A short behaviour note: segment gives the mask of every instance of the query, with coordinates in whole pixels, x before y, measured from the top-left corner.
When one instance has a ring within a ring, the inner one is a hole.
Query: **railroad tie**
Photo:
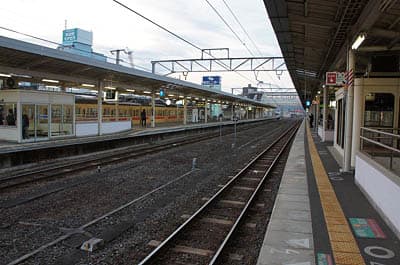
[[[203,222],[215,224],[228,225],[232,225],[233,223],[233,221],[228,220],[224,219],[212,218],[202,218],[201,221]],[[181,216],[181,218],[186,219],[190,218],[192,216],[190,215],[185,214]]]
[[[236,189],[249,191],[253,191],[255,188],[240,186],[234,186],[231,188]],[[219,185],[218,186],[218,187],[222,187],[226,186],[221,184]]]
[[[214,251],[203,249],[196,248],[185,246],[180,245],[176,245],[173,249],[172,247],[172,251],[180,253],[192,254],[202,256],[212,256],[214,253]],[[152,240],[148,243],[149,246],[156,247],[161,243],[160,241]]]
[[[203,222],[215,224],[225,225],[229,225],[229,226],[233,225],[233,221],[228,220],[224,219],[212,218],[202,218],[201,221]],[[245,226],[249,228],[256,228],[257,224],[255,223],[246,223]],[[183,219],[187,219],[191,217],[191,215],[185,214],[180,217]]]
[[[229,254],[229,258],[230,260],[239,261],[243,260],[244,256],[239,254],[234,253],[230,253],[232,254]]]
[[[260,179],[261,178],[253,178],[249,177],[246,177],[242,178],[242,180],[249,181],[258,181],[259,183]]]
[[[245,205],[245,202],[232,200],[220,200],[219,203],[222,204],[227,204],[234,207],[236,206],[237,207],[241,207]],[[202,199],[203,201],[207,201],[211,198],[203,197]]]

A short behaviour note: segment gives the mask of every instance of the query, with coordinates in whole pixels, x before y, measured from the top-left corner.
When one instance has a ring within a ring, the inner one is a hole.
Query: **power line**
[[[0,26],[0,30],[1,29],[15,33],[32,38],[46,42],[57,45],[62,45],[58,43],[53,41],[38,37],[28,34],[24,33],[8,28]]]
[[[15,33],[24,36],[38,40],[49,43],[55,45],[63,47],[65,47],[63,44],[50,40],[32,35],[22,32],[12,29],[6,27],[0,26],[0,29]],[[151,72],[151,70],[147,68],[137,65],[136,64],[136,68],[140,68],[146,71]],[[105,58],[111,60],[115,60],[115,58],[110,57],[104,54],[103,54]],[[73,48],[73,49],[78,51],[87,52],[86,50],[83,50],[76,47]],[[128,63],[125,60],[121,59],[119,60],[122,62]],[[101,50],[105,51],[102,49],[101,49]]]
[[[258,47],[248,33],[241,23],[238,18],[230,7],[225,0],[222,0],[224,4],[230,12],[234,18],[241,28],[248,38],[252,43],[258,52],[261,57],[262,55],[262,54]]]
[[[241,23],[238,18],[228,4],[225,0],[222,0],[224,4],[227,8],[236,21],[239,25],[248,38],[256,49],[260,56],[263,56],[260,50],[248,33]],[[265,73],[272,79],[273,79],[271,75],[267,72]],[[249,51],[251,55],[255,57],[252,52]],[[247,46],[245,47],[249,50]],[[206,0],[207,2],[209,1],[207,0]],[[258,82],[257,78],[256,79]],[[231,28],[230,26],[229,28]],[[237,35],[236,33],[235,35]]]
[[[254,58],[255,56],[251,50],[247,47],[245,42],[243,41],[242,40],[238,35],[227,22],[223,17],[211,3],[207,0],[205,0],[207,3],[213,10],[224,23],[230,30],[241,43]]]
[[[191,42],[173,32],[161,25],[149,18],[143,15],[129,7],[122,3],[116,0],[111,0],[114,2],[118,4],[128,10],[132,12],[149,22],[167,32],[177,38],[190,45],[198,50],[203,51],[203,49]],[[251,82],[252,82],[252,80],[238,72],[234,71],[234,72]],[[228,70],[228,66],[226,64],[217,61],[218,64]],[[215,59],[217,58],[210,53],[206,53],[210,56]]]
[[[144,19],[160,28],[165,31],[172,35],[188,44],[197,49],[201,50],[201,48],[187,40],[180,36],[169,30],[163,26],[148,18],[138,12],[134,10],[122,3],[116,0],[112,0],[116,3],[134,13]]]
[[[207,3],[213,10],[224,23],[230,30],[239,41],[246,49],[250,54],[251,56],[256,57],[246,44],[233,29],[220,13],[218,11],[208,0],[205,0]],[[249,39],[253,44],[261,56],[262,56],[261,52],[256,45],[242,25],[237,17],[227,3],[223,0],[223,1],[225,5],[233,16],[242,29]],[[271,75],[267,72],[265,73],[272,79],[273,79]],[[255,79],[258,83],[259,81],[256,74]],[[261,68],[265,69],[264,67]]]

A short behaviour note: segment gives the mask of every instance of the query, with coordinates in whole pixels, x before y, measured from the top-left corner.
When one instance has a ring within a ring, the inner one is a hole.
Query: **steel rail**
[[[131,159],[140,156],[146,155],[165,150],[172,147],[176,147],[201,141],[221,136],[219,132],[213,132],[209,133],[204,133],[200,135],[194,135],[193,137],[185,138],[177,142],[171,141],[167,143],[159,144],[156,146],[138,148],[134,146],[131,148],[123,150],[117,153],[108,154],[98,157],[92,157],[88,159],[76,161],[69,163],[65,163],[48,167],[41,169],[37,169],[33,171],[23,172],[19,174],[4,178],[0,178],[0,191],[14,187],[19,186],[33,182],[48,179],[70,173],[77,172],[88,169],[97,167],[97,166],[110,164],[122,160]],[[14,183],[8,184],[7,186],[7,181],[10,182],[23,178],[29,178],[29,179]],[[38,174],[43,174],[52,172],[57,171],[53,174],[43,175],[39,177],[34,177]],[[256,126],[250,126],[239,131],[246,131]],[[61,171],[64,169],[70,169],[67,171]],[[229,135],[232,133],[227,133],[224,135]]]
[[[147,264],[153,260],[161,251],[165,247],[185,228],[196,218],[228,188],[233,183],[249,168],[262,156],[277,144],[284,137],[297,126],[300,124],[296,123],[295,125],[287,130],[278,138],[259,154],[253,159],[219,190],[204,204],[191,216],[182,224],[175,230],[163,241],[147,256],[138,264],[143,265]]]
[[[239,225],[243,218],[247,213],[248,210],[254,199],[258,193],[261,187],[264,183],[273,167],[274,167],[280,157],[295,134],[297,132],[298,124],[297,124],[293,127],[297,127],[297,128],[293,129],[293,130],[289,138],[281,149],[278,154],[274,159],[262,178],[257,187],[250,198],[232,227],[217,251],[214,255],[212,259],[209,263],[209,265],[213,265],[217,261],[226,245]]]
[[[199,169],[195,169],[188,172],[156,188],[151,191],[144,194],[106,213],[101,216],[94,219],[80,226],[77,230],[82,230],[95,224],[107,217],[108,217],[128,207],[138,201],[143,199],[160,190],[161,190],[187,176]],[[25,261],[46,249],[59,243],[71,237],[74,233],[68,233],[61,236],[52,241],[47,243],[32,251],[8,263],[7,265],[15,265]]]
[[[166,149],[204,140],[211,138],[216,137],[217,133],[211,133],[200,137],[198,136],[183,140],[179,142],[168,143],[150,147],[133,150],[125,150],[116,154],[110,154],[100,157],[96,157],[78,161],[76,162],[59,165],[52,167],[48,167],[31,172],[27,172],[6,178],[0,179],[0,191],[3,190],[37,181],[43,180],[63,175],[68,173],[77,172],[87,169],[96,167],[100,165],[105,165],[119,161],[133,158],[161,151]],[[7,182],[16,181],[23,178],[30,178],[28,179],[7,185]],[[34,177],[38,174],[43,174],[45,173],[50,173],[50,175],[43,175],[39,177]],[[70,169],[67,171],[62,171],[62,169]],[[52,171],[56,171],[55,173],[51,174]]]

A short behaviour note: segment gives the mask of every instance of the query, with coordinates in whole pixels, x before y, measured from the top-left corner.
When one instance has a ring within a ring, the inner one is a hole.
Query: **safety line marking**
[[[322,206],[333,254],[336,264],[351,265],[365,265],[365,261],[361,255],[360,250],[352,233],[343,211],[331,184],[327,173],[324,167],[313,139],[309,126],[307,124],[307,136],[309,149],[314,173],[320,197]]]

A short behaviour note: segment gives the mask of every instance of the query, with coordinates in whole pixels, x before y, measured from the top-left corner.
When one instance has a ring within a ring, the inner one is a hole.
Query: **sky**
[[[67,1],[53,0],[2,0],[0,22],[0,26],[58,43],[62,43],[62,31],[67,23],[67,28],[81,28],[93,32],[93,51],[102,53],[111,58],[110,50],[127,48],[133,52],[134,65],[140,69],[151,69],[151,60],[158,60],[200,58],[201,52],[119,5],[111,0],[71,0]],[[222,0],[208,0],[217,9],[243,42],[241,43],[211,8],[205,0],[170,0],[166,1],[154,0],[119,0],[124,4],[201,48],[230,48],[230,57],[251,57],[250,53],[244,47],[243,43],[257,56],[281,56],[281,52],[262,0],[225,0],[257,46],[258,50],[254,46],[232,16]],[[257,81],[253,73],[243,73],[229,72],[225,73],[189,73],[186,80],[200,85],[202,75],[222,75],[222,87],[224,91],[230,92],[232,88],[238,88],[251,84],[255,87],[260,79],[264,84],[271,83],[275,87],[288,88],[293,86],[289,74],[285,71],[279,79],[274,72],[260,72]],[[44,42],[5,30],[0,29],[0,35],[56,48],[55,44]],[[170,77],[185,79],[181,74],[172,74]],[[123,60],[128,61],[127,56],[123,55]],[[214,53],[217,57],[224,54]]]

